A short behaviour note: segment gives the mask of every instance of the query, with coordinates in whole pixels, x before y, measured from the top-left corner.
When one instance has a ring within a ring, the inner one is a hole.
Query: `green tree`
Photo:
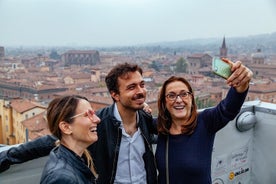
[[[56,52],[58,51],[52,50],[49,56],[50,56],[51,59],[60,59],[60,55]]]
[[[153,60],[152,65],[151,63],[149,67],[155,69],[156,71],[160,71],[160,65],[159,67],[158,62],[154,61]]]
[[[175,71],[179,73],[186,73],[187,68],[187,64],[186,60],[182,57],[178,59],[176,63],[176,66]]]

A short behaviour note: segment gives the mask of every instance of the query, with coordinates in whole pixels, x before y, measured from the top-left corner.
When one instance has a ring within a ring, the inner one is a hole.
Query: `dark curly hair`
[[[138,71],[142,76],[143,71],[142,70],[137,64],[124,63],[122,64],[118,64],[113,68],[111,70],[106,77],[105,80],[106,85],[110,93],[113,92],[117,94],[119,94],[118,78],[121,77],[127,77],[129,72],[133,72]]]

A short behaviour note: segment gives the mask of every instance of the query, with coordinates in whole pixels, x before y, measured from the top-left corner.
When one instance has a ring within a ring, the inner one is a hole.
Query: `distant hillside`
[[[60,47],[21,47],[9,47],[5,48],[6,56],[12,55],[17,56],[33,53],[34,54],[48,54],[52,49],[57,50],[61,54],[69,50],[98,50],[99,52],[112,51],[110,52],[117,51],[123,53],[133,54],[137,51],[143,51],[160,53],[171,54],[179,52],[197,53],[202,52],[207,52],[215,55],[219,53],[219,49],[222,45],[223,37],[219,38],[195,39],[167,42],[160,42],[156,43],[135,45],[131,46],[109,47],[90,47],[86,46],[66,47],[68,46]],[[228,54],[251,54],[255,52],[259,49],[265,54],[276,54],[276,32],[269,34],[265,34],[255,35],[244,37],[225,37],[226,41],[226,45],[228,49]]]
[[[245,53],[249,53],[256,52],[256,50],[260,48],[261,49],[263,53],[271,54],[276,53],[276,32],[269,34],[264,34],[256,35],[245,37],[225,37],[226,41],[226,44],[229,50],[229,54]],[[197,39],[195,39],[186,40],[171,42],[163,42],[144,45],[144,46],[151,47],[156,47],[156,46],[164,48],[168,48],[178,50],[184,50],[192,52],[204,52],[209,51],[214,52],[218,52],[218,50],[221,46],[223,38],[224,37],[220,38]]]

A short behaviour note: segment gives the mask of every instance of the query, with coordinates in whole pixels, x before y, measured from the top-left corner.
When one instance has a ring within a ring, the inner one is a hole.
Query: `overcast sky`
[[[197,38],[215,38],[245,36],[259,34],[276,32],[276,0],[0,0],[0,46],[67,46],[71,45],[86,46],[110,46],[131,45],[167,41],[176,41]]]

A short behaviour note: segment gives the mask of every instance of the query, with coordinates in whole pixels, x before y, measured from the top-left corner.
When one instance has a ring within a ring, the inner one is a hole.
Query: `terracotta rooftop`
[[[39,106],[36,104],[35,104],[28,100],[18,99],[14,99],[12,100],[11,101],[11,106],[15,111],[19,113],[23,113],[36,107],[44,108],[45,107]]]
[[[207,55],[209,54],[201,53],[197,53],[190,55],[186,58],[200,58],[206,55]]]
[[[44,135],[48,135],[51,134],[48,128],[48,126],[47,121],[45,115],[46,117],[46,109],[45,112],[43,112],[30,118],[26,120],[22,121],[22,125],[28,129],[29,136],[29,140],[30,138],[32,140]]]
[[[249,90],[250,92],[263,93],[276,92],[276,83],[271,83],[267,84],[255,84],[250,86]]]
[[[73,54],[92,54],[98,52],[95,50],[70,50],[65,53],[64,54],[72,53]]]

